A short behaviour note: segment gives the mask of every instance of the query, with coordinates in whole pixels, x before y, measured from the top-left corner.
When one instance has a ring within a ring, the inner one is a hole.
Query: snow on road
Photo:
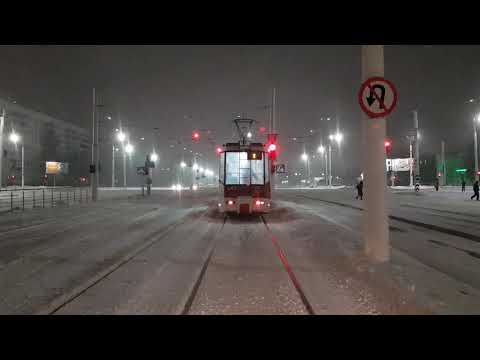
[[[2,215],[0,222],[0,314],[56,313],[61,314],[181,314],[368,314],[469,313],[477,313],[480,308],[480,242],[474,240],[478,233],[479,204],[467,201],[466,194],[425,192],[418,196],[408,190],[390,193],[390,212],[399,218],[437,225],[437,230],[399,220],[391,219],[392,262],[387,264],[373,265],[363,256],[361,230],[362,202],[352,199],[353,188],[333,190],[276,190],[275,208],[262,218],[225,218],[214,211],[215,189],[196,192],[154,191],[152,197],[142,197],[137,190],[109,192],[117,194],[98,202],[69,207],[36,210]],[[446,228],[472,236],[453,235],[441,230]]]

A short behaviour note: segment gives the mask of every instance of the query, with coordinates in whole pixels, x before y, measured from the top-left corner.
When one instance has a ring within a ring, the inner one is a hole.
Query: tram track
[[[269,226],[265,217],[261,214],[260,219],[263,227],[269,235],[269,239],[274,247],[276,254],[289,278],[303,305],[308,315],[315,315],[314,310],[292,268],[289,263],[286,255]],[[216,248],[218,237],[222,232],[229,218],[226,214],[223,219],[222,225],[202,266],[202,268],[189,295],[186,303],[182,312],[182,315],[188,315],[197,296],[198,291],[202,283],[205,274],[210,264]]]
[[[90,289],[100,284],[113,274],[126,266],[154,245],[171,235],[177,229],[188,222],[188,217],[183,218],[166,226],[158,231],[145,242],[132,252],[120,259],[114,264],[100,272],[94,277],[63,295],[54,299],[47,305],[35,313],[53,315],[59,313],[71,303],[78,300]],[[230,218],[225,214],[221,220],[221,225],[216,231],[207,254],[204,259],[197,276],[191,284],[191,288],[187,293],[184,304],[180,306],[181,311],[177,314],[186,315],[190,313],[213,257],[225,226]],[[260,216],[261,223],[257,224],[265,229],[284,270],[287,274],[305,309],[307,314],[311,315],[315,315],[314,310],[304,292],[300,283],[288,261],[286,255],[269,226],[266,217]],[[199,214],[199,218],[204,218],[208,210],[203,213]],[[258,241],[264,241],[266,236],[262,236]]]
[[[412,225],[445,234],[460,237],[469,240],[473,242],[480,243],[480,236],[462,231],[437,225],[406,218],[394,215],[388,215],[389,218],[396,221],[407,224]],[[359,207],[335,201],[320,199],[312,197],[301,195],[294,195],[297,197],[305,198],[311,200],[325,203],[329,204],[348,208],[362,212],[365,211],[364,209]]]
[[[315,315],[315,312],[302,287],[292,268],[289,263],[284,251],[283,250],[269,226],[264,216],[260,215],[261,219],[266,229],[270,236],[271,241],[276,250],[277,255],[281,262],[290,279],[300,298],[306,310],[309,315]]]
[[[191,291],[183,308],[181,315],[188,315],[198,292],[198,290],[202,282],[207,269],[210,263],[213,254],[216,247],[217,236],[222,232],[225,225],[227,221],[227,215],[225,214],[223,218],[223,222],[221,227],[214,239],[210,250],[203,264],[200,272],[195,282]]]
[[[55,299],[47,305],[47,306],[36,312],[36,314],[54,315],[72,302],[80,298],[88,290],[99,284],[111,275],[131,262],[137,257],[159,242],[163,240],[179,227],[185,224],[188,220],[188,216],[186,216],[166,226],[152,234],[149,236],[154,238],[143,243],[133,251],[102,271],[85,283],[76,287],[67,293]]]

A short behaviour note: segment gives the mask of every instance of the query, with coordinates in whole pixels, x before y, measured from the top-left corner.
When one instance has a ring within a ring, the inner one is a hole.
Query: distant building
[[[4,127],[3,144],[2,178],[1,182],[2,186],[8,185],[14,175],[16,184],[21,184],[21,144],[24,144],[25,186],[42,185],[45,173],[45,161],[52,161],[65,162],[69,163],[69,175],[56,176],[56,185],[76,185],[81,176],[88,176],[88,168],[91,144],[88,131],[65,121],[60,120],[0,98],[0,111],[5,108],[6,114]],[[9,135],[14,130],[21,138],[20,143],[16,146],[9,141]],[[48,180],[48,185],[54,185],[51,176]]]

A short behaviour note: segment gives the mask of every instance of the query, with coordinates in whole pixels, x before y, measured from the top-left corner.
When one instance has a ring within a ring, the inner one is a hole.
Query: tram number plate
[[[276,164],[275,167],[275,172],[279,174],[283,174],[286,173],[286,168],[285,164]]]

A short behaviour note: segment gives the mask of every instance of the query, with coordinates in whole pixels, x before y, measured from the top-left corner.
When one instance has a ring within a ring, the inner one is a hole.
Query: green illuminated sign
[[[468,170],[466,169],[456,169],[455,171],[459,173],[464,173]]]

